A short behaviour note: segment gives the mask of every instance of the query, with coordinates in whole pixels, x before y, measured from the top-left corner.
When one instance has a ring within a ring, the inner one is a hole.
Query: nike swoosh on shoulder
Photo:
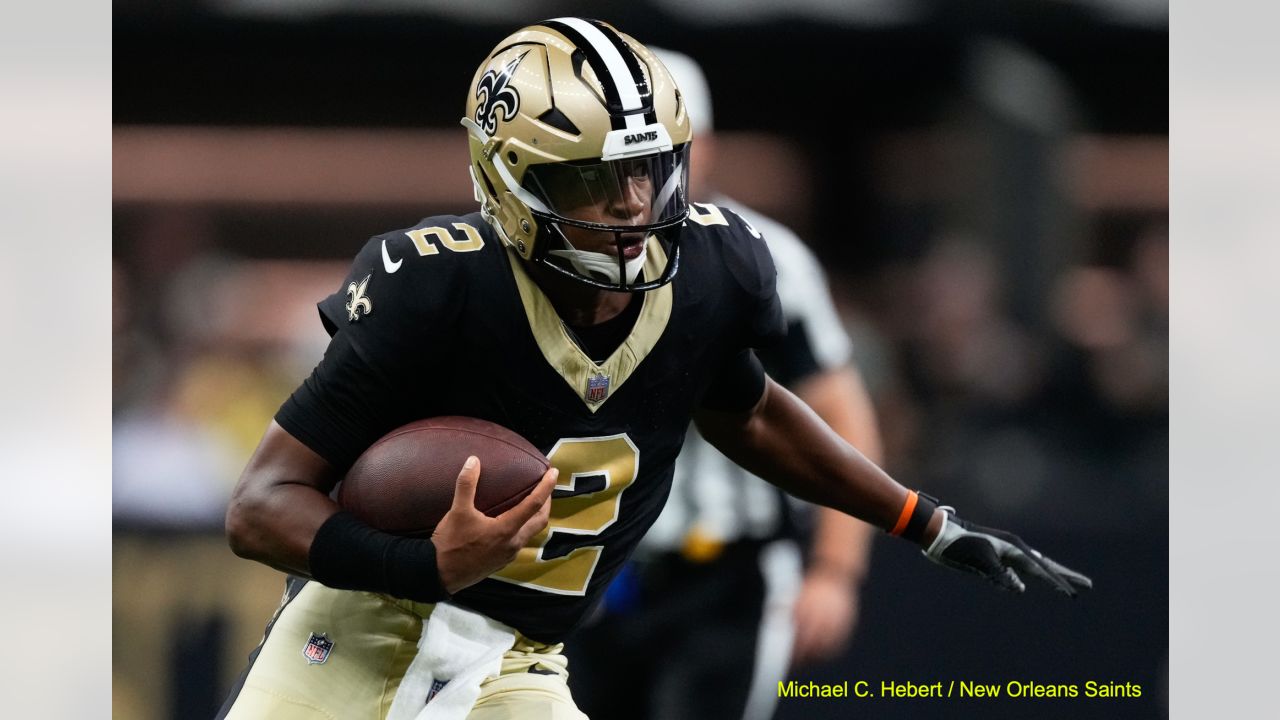
[[[400,267],[404,259],[397,260],[393,263],[390,257],[387,246],[387,241],[383,239],[381,247],[382,257],[384,268],[388,274],[395,273]]]

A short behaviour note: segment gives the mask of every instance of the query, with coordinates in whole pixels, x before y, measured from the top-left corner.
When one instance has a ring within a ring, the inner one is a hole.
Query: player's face
[[[569,219],[614,226],[643,226],[653,221],[653,201],[655,189],[647,164],[638,162],[623,167],[612,177],[602,182],[584,183],[574,178],[551,190],[558,201],[558,213]],[[596,231],[561,223],[560,229],[576,250],[615,255],[620,249],[627,260],[639,257],[647,232],[621,233]]]

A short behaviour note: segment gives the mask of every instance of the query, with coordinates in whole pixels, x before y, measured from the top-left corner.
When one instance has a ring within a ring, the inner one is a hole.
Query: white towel
[[[475,612],[446,603],[438,603],[426,620],[418,645],[418,651],[402,680],[385,720],[464,720],[477,700],[483,680],[500,674],[502,656],[513,647],[516,637],[514,629]]]

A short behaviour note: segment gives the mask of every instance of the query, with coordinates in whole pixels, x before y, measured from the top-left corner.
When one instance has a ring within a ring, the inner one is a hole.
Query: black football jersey
[[[603,363],[595,363],[579,348],[519,258],[507,250],[479,214],[427,218],[414,227],[374,237],[358,255],[340,290],[319,303],[322,320],[332,337],[323,361],[276,415],[282,427],[341,469],[349,466],[364,448],[393,428],[416,419],[446,415],[475,416],[512,429],[540,449],[560,471],[549,524],[505,569],[456,595],[453,601],[515,627],[529,637],[553,643],[568,634],[598,599],[666,502],[676,458],[695,409],[700,406],[749,408],[759,396],[763,381],[726,387],[724,378],[741,377],[743,362],[759,368],[749,350],[780,338],[786,330],[776,293],[774,266],[759,234],[734,214],[715,206],[697,204],[683,230],[679,271],[672,284],[645,293],[631,333]],[[645,277],[654,277],[665,261],[658,243],[650,241]]]

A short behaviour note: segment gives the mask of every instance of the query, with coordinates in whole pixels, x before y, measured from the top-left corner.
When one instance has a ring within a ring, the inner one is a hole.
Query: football
[[[475,508],[493,517],[518,504],[533,489],[549,467],[548,459],[523,437],[499,425],[475,418],[447,416],[416,421],[391,431],[364,451],[352,466],[338,487],[338,504],[372,527],[401,536],[427,537],[451,507],[458,474],[469,455],[480,459],[480,476],[476,490]]]

